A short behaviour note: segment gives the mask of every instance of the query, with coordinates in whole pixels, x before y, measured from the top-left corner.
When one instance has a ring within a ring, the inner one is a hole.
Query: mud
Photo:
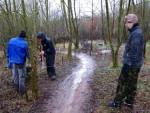
[[[32,113],[85,113],[85,109],[86,111],[86,113],[91,113],[90,107],[89,106],[89,102],[91,95],[91,90],[89,86],[90,78],[93,74],[96,66],[95,66],[96,64],[93,59],[89,56],[85,54],[81,53],[77,54],[74,55],[79,59],[79,62],[77,66],[72,69],[72,73],[68,75],[61,81],[59,80],[53,83],[51,83],[55,85],[53,90],[53,92],[46,92],[47,94],[47,98],[44,99],[38,102],[40,103],[38,104],[32,109]],[[52,89],[47,88],[47,90],[52,91]]]

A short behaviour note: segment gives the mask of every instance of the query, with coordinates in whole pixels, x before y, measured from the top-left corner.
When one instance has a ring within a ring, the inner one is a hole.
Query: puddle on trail
[[[85,102],[88,98],[90,94],[89,91],[89,86],[88,81],[90,80],[90,76],[92,76],[94,72],[95,68],[95,64],[96,65],[93,59],[89,56],[85,54],[82,53],[74,55],[80,59],[80,60],[78,65],[72,70],[72,74],[70,75],[61,83],[60,84],[59,88],[55,94],[55,97],[51,100],[53,101],[49,101],[47,105],[47,112],[45,113],[84,113],[83,110],[83,106]]]

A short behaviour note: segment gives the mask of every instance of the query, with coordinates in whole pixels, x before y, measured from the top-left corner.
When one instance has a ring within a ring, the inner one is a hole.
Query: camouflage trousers
[[[133,104],[134,103],[134,99],[136,95],[137,85],[138,75],[140,71],[140,68],[135,68],[130,66],[126,64],[124,64],[121,71],[118,81],[118,84],[116,92],[116,96],[114,100],[115,101],[119,103],[122,103],[124,101],[130,104]]]

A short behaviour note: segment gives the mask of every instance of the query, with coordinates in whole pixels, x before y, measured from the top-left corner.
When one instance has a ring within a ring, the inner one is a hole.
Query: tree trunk
[[[115,53],[114,55],[112,55],[113,67],[114,68],[118,67],[118,57]]]
[[[49,4],[48,0],[45,0],[46,13],[46,20],[45,24],[46,28],[46,32],[48,35],[49,31]]]
[[[118,55],[119,49],[121,45],[122,41],[123,38],[121,37],[123,37],[121,33],[122,31],[121,21],[123,14],[123,0],[120,0],[119,9],[118,23],[117,38],[117,45],[116,43],[113,47],[112,40],[111,32],[114,32],[110,30],[110,21],[109,17],[110,19],[109,15],[109,11],[108,0],[105,0],[106,6],[107,21],[108,33],[109,44],[110,44],[112,56],[113,67],[117,67],[118,65]]]
[[[108,0],[105,0],[106,7],[106,11],[107,21],[107,25],[108,39],[111,50],[112,56],[113,59],[114,53],[114,48],[112,44],[111,34],[110,27],[110,22],[109,11]],[[113,61],[113,63],[114,63],[114,62]]]
[[[34,5],[33,3],[34,10],[33,14],[34,12],[33,25],[34,28],[33,31],[34,29],[31,41],[31,45],[29,46],[31,46],[30,50],[31,50],[30,54],[31,56],[31,60],[30,58],[31,62],[32,70],[31,75],[32,73],[31,78],[32,91],[32,95],[36,100],[38,97],[38,83],[37,68],[37,48],[36,50],[37,46],[36,47],[37,43],[35,42],[37,42],[35,37],[37,36],[35,36],[36,32],[37,18],[38,11],[37,9],[37,5],[38,5],[36,0],[34,0]]]
[[[67,10],[66,12],[65,1],[63,0],[61,0],[62,7],[63,13],[65,20],[67,30],[69,34],[69,38],[68,53],[68,59],[71,60],[72,58],[72,45],[73,37],[75,37],[75,31],[74,33],[75,29],[74,30],[75,27],[74,20],[73,19],[72,4],[71,0],[66,1],[68,2],[67,6],[68,4]]]
[[[103,39],[105,44],[107,44],[107,40],[104,33],[104,24],[105,26],[104,21],[104,17],[103,4],[103,0],[101,0],[101,24],[102,28],[101,26],[102,32],[101,30],[102,34],[102,39]]]
[[[93,28],[94,30],[93,25],[93,18],[94,12],[93,7],[94,3],[93,5],[93,0],[92,1],[92,23],[90,31],[90,41],[91,39],[90,48],[90,55],[92,55],[93,47]]]
[[[75,7],[76,7],[76,3],[75,0],[74,0],[74,10],[75,20],[73,22],[75,23],[74,27],[75,31],[74,29],[75,33],[75,49],[79,49],[79,36],[78,25],[76,12],[76,8]]]
[[[69,35],[70,40],[69,38],[68,52],[68,59],[71,60],[72,60],[72,46],[73,32],[74,34],[73,29],[72,16],[72,4],[71,0],[68,0],[68,21],[69,25],[68,23],[69,27],[69,32],[70,30]]]
[[[141,14],[142,20],[141,18],[142,22],[141,21],[142,25],[142,26],[144,34],[144,57],[146,57],[146,47],[147,37],[147,33],[148,29],[147,31],[146,20],[146,4],[145,0],[141,0],[141,7],[142,11],[141,9]]]
[[[13,1],[13,5],[14,17],[14,23],[16,30],[15,28],[15,33],[18,33],[19,32],[18,28],[20,28],[18,20],[17,11],[16,5],[16,1],[14,0]]]
[[[4,11],[6,15],[6,20],[8,23],[9,30],[9,34],[12,35],[13,33],[14,28],[13,27],[11,20],[11,14],[10,9],[8,5],[8,1],[6,0],[4,0],[5,5],[6,7],[6,11]],[[9,5],[11,5],[10,3]]]
[[[21,3],[22,8],[22,12],[23,16],[22,15],[23,24],[24,26],[23,25],[24,29],[25,30],[28,32],[28,30],[27,19],[26,8],[24,0],[22,0]]]
[[[70,62],[72,59],[72,40],[70,38],[68,48],[68,58]]]

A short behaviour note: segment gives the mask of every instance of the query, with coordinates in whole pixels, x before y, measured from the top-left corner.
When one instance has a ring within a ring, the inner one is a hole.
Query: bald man
[[[144,44],[143,33],[140,27],[139,28],[138,17],[134,14],[127,14],[129,15],[125,16],[125,27],[128,29],[129,33],[128,39],[125,46],[125,49],[123,57],[123,66],[121,71],[120,76],[118,80],[118,84],[116,92],[116,96],[115,96],[114,100],[109,103],[108,106],[114,108],[121,107],[122,104],[124,104],[130,108],[131,108],[132,110],[137,88],[138,73],[139,74],[141,66],[142,66],[144,57],[143,58]]]

